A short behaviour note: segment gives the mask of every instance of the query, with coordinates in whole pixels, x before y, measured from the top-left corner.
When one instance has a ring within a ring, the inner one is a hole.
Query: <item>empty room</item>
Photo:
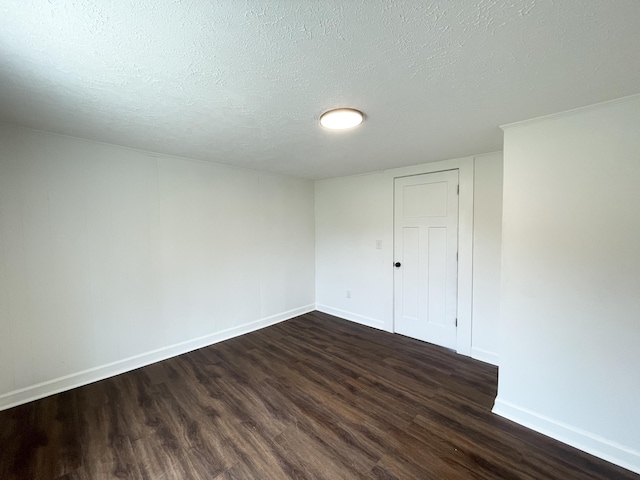
[[[0,480],[211,479],[446,479],[640,479],[640,3],[636,0],[399,0],[119,0],[0,0]]]

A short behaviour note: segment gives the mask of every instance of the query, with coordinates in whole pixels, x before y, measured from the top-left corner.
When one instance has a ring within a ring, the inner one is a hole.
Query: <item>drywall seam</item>
[[[507,419],[588,453],[627,469],[640,474],[640,452],[587,431],[572,426],[503,400],[498,397],[495,402],[492,412]]]
[[[267,317],[242,325],[147,352],[114,362],[78,372],[0,395],[0,411],[19,405],[124,373],[139,368],[226,340],[255,331],[315,310],[315,304],[304,306]]]

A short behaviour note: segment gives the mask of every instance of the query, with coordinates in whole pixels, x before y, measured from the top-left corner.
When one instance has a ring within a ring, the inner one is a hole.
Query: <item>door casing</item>
[[[398,262],[394,271],[394,332],[449,348],[456,348],[457,288],[458,214],[458,168],[446,171],[394,178],[394,261]]]
[[[455,169],[459,169],[459,185],[460,189],[459,198],[458,263],[458,287],[457,310],[458,324],[456,346],[456,352],[471,357],[472,321],[472,275],[473,253],[473,212],[474,178],[474,156],[400,168],[389,171],[390,195],[394,196],[393,187],[396,178]],[[393,212],[390,225],[394,226]],[[389,268],[393,269],[393,262],[389,262]],[[395,244],[392,250],[395,251]]]

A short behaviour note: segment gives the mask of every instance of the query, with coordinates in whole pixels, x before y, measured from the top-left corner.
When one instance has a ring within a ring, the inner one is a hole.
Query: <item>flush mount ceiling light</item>
[[[340,130],[353,128],[361,124],[363,120],[363,113],[358,110],[349,108],[340,108],[338,109],[330,110],[322,114],[320,118],[320,123],[324,128]]]

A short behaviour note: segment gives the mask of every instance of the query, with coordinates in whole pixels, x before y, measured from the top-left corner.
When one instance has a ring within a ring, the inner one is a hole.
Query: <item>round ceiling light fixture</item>
[[[340,130],[354,128],[362,123],[364,116],[362,112],[358,110],[350,108],[341,108],[330,110],[322,114],[320,118],[320,124],[324,127],[330,129]]]

